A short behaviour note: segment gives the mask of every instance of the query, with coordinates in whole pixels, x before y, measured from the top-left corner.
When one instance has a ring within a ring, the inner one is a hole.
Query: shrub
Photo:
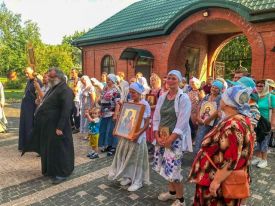
[[[7,89],[22,89],[23,87],[23,83],[19,80],[9,80],[5,83],[4,88]]]

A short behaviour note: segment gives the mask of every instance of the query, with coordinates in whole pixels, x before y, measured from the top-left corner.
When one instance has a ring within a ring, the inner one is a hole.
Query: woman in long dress
[[[145,110],[142,121],[141,126],[137,132],[135,132],[133,142],[125,138],[121,138],[117,147],[117,149],[109,174],[109,180],[120,180],[120,184],[123,186],[130,184],[132,185],[128,189],[128,191],[135,191],[141,188],[145,184],[150,184],[149,175],[149,165],[147,148],[146,141],[146,132],[145,132],[149,125],[150,113],[150,107],[147,101],[141,98],[141,96],[144,91],[144,87],[139,83],[135,82],[130,85],[130,91],[132,102],[145,105]]]

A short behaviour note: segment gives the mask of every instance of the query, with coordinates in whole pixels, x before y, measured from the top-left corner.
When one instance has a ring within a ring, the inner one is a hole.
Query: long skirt
[[[241,202],[241,200],[239,199],[226,199],[222,196],[222,192],[220,188],[218,189],[217,193],[217,197],[214,197],[210,195],[209,187],[206,186],[196,185],[196,189],[194,199],[194,206],[239,206]]]
[[[148,153],[147,148],[146,141],[143,141],[139,144],[128,140],[124,138],[121,138],[117,147],[117,150],[113,161],[111,167],[109,174],[109,179],[116,180],[123,178],[130,178],[133,184],[150,184],[149,172],[149,168]]]

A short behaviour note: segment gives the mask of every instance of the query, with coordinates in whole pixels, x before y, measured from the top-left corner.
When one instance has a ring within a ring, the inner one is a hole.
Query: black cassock
[[[31,136],[30,140],[24,149],[22,155],[26,152],[37,152],[41,157],[42,170],[42,174],[46,176],[58,176],[65,177],[69,176],[72,172],[74,168],[74,150],[72,134],[70,120],[70,115],[72,110],[73,104],[73,93],[71,89],[67,86],[65,82],[61,82],[46,93],[41,105],[37,110],[35,114],[33,131],[31,132]],[[63,131],[63,136],[56,136],[56,129],[59,129]]]
[[[30,138],[30,134],[33,127],[34,111],[35,113],[36,106],[35,101],[37,96],[36,96],[34,84],[34,80],[28,80],[25,90],[25,92],[24,96],[22,100],[20,114],[19,136],[18,150],[23,150],[26,144],[29,140]],[[41,87],[42,84],[40,80],[37,80]]]

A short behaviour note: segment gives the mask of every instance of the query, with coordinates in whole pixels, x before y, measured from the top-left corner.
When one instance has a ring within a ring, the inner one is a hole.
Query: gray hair
[[[63,74],[63,70],[62,72],[59,68],[52,67],[54,68],[50,68],[48,71],[48,72],[55,71],[56,75],[56,77],[60,79],[62,81],[66,81],[66,78],[64,72]]]

